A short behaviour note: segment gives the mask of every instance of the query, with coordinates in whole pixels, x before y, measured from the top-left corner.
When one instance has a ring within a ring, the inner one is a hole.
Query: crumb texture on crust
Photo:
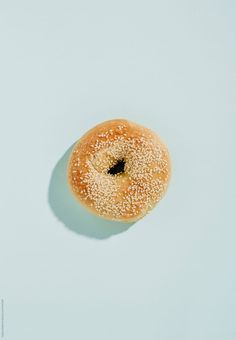
[[[134,221],[142,217],[152,209],[159,200],[163,197],[168,185],[170,174],[170,162],[168,150],[157,135],[152,131],[135,123],[122,119],[118,119],[105,122],[100,124],[89,131],[81,138],[75,146],[72,152],[68,168],[68,178],[71,189],[80,202],[84,205],[91,211],[100,216],[108,219],[120,221]],[[116,174],[112,174],[108,171],[118,163],[116,162],[123,162],[123,171]]]

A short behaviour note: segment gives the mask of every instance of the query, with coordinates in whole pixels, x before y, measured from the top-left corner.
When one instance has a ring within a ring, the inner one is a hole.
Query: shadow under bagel
[[[48,194],[48,201],[51,209],[56,217],[63,223],[65,227],[78,234],[92,238],[99,239],[105,239],[117,234],[127,231],[135,222],[130,223],[111,221],[98,217],[86,210],[74,196],[69,187],[67,180],[67,168],[71,153],[75,144],[73,144],[64,154],[59,160],[53,169],[50,180]]]

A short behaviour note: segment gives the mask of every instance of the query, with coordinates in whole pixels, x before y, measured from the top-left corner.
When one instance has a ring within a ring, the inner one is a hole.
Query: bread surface
[[[169,182],[171,170],[169,153],[166,147],[157,134],[145,127],[130,121],[123,119],[116,119],[101,123],[90,130],[78,140],[72,152],[68,167],[68,180],[70,188],[76,197],[89,211],[106,219],[127,222],[135,221],[141,218],[145,215],[158,203],[165,193]]]

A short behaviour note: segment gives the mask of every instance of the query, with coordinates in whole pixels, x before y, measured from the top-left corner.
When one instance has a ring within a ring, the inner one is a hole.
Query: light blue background
[[[0,132],[1,173],[0,180],[1,211],[0,260],[0,294],[5,302],[5,340],[16,340],[67,340],[236,340],[236,312],[235,185],[236,161],[235,157],[236,71],[236,3],[232,0],[169,1],[43,0],[9,0],[0,2],[0,113],[1,117]],[[67,196],[63,174],[66,158],[62,156],[82,134],[99,122],[121,116],[152,128],[168,143],[173,163],[173,176],[167,195],[152,213],[128,229],[92,218],[79,208],[76,218],[74,201]]]

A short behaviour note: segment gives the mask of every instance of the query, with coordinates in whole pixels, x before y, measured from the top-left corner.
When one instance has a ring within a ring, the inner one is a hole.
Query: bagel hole
[[[120,159],[122,160],[118,160],[108,171],[108,174],[113,175],[115,175],[120,174],[125,172],[124,167],[125,169],[125,161],[124,159]]]

